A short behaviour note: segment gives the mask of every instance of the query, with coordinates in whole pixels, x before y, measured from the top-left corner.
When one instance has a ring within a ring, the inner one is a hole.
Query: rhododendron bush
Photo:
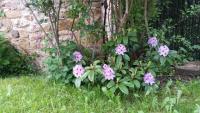
[[[106,57],[102,58],[96,58],[92,60],[90,54],[87,49],[83,47],[80,49],[75,43],[71,41],[67,41],[61,48],[63,54],[61,55],[62,59],[56,56],[52,48],[47,49],[51,53],[50,57],[46,61],[48,71],[52,78],[61,81],[65,83],[75,84],[76,87],[79,88],[82,86],[86,86],[90,85],[91,86],[98,85],[102,87],[102,91],[106,93],[117,94],[123,93],[128,94],[134,90],[143,89],[147,90],[150,88],[156,87],[160,84],[155,77],[160,76],[171,73],[172,71],[172,66],[176,63],[175,60],[179,57],[176,51],[172,50],[163,42],[159,40],[159,37],[154,37],[147,38],[146,43],[144,54],[140,55],[137,59],[132,59],[132,52],[130,48],[128,42],[127,43],[121,38],[116,38],[115,40],[111,40],[106,43],[102,46],[102,50]]]

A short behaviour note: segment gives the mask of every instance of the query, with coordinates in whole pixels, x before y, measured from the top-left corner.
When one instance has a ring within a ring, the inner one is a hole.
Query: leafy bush
[[[69,73],[72,71],[72,68],[74,64],[73,60],[71,56],[73,51],[77,48],[75,43],[70,41],[70,42],[65,43],[65,44],[63,43],[60,48],[61,48],[61,52],[64,53],[60,55],[62,56],[57,56],[56,53],[57,52],[55,48],[46,48],[45,51],[49,53],[49,57],[46,59],[45,63],[47,68],[47,72],[50,74],[50,78],[52,78],[56,80],[60,80],[66,82],[64,83],[68,83],[71,82],[72,74],[73,73]]]
[[[32,71],[32,67],[30,62],[31,60],[31,58],[21,54],[16,48],[15,50],[15,47],[10,44],[9,41],[6,40],[3,36],[3,34],[0,34],[0,73],[3,74],[16,73],[14,74],[19,73],[23,73],[27,72]]]
[[[54,48],[49,48],[45,49],[50,53],[50,55],[46,62],[47,66],[47,71],[53,79],[60,80],[66,83],[74,83],[78,88],[82,85],[100,85],[103,91],[106,95],[111,96],[115,94],[129,94],[129,93],[139,89],[144,89],[148,91],[153,88],[156,88],[157,86],[156,76],[171,75],[170,72],[173,72],[173,68],[178,62],[180,58],[176,51],[169,49],[165,42],[155,37],[149,37],[143,53],[136,59],[132,59],[131,54],[131,50],[126,46],[133,44],[134,41],[127,41],[128,38],[124,35],[123,38],[116,38],[107,42],[103,47],[102,50],[104,50],[106,54],[106,59],[95,59],[95,61],[90,64],[89,59],[86,54],[85,56],[84,48],[79,49],[74,42],[68,41],[62,44],[61,49],[62,54],[61,57],[56,56],[55,52],[56,52]]]

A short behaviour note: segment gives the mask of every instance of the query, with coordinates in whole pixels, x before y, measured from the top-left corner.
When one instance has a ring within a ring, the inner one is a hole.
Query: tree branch
[[[148,22],[148,13],[147,15],[148,11],[148,0],[144,0],[144,14],[145,26],[147,34],[149,37],[149,33]]]
[[[127,20],[127,19],[129,12],[129,0],[125,0],[126,4],[125,8],[126,6],[125,12],[122,18],[121,17],[120,27],[123,27]]]

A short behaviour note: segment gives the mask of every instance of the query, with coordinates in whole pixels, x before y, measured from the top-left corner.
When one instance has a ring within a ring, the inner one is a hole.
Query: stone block
[[[6,18],[10,19],[14,19],[19,18],[21,17],[21,13],[20,10],[7,10],[6,12],[5,10]]]
[[[26,30],[31,33],[39,32],[41,30],[39,25],[37,24],[32,24],[34,23],[30,24],[29,28]]]
[[[59,34],[60,36],[65,35],[71,35],[71,31],[67,30],[61,30],[63,31],[59,31]]]
[[[21,28],[28,27],[30,24],[30,22],[24,18],[22,18],[19,20],[19,24],[18,27]]]
[[[71,29],[73,23],[73,19],[63,19],[59,21],[59,29],[60,31],[65,30],[67,30]]]
[[[19,30],[20,39],[21,38],[28,38],[29,37],[29,33],[24,29],[25,30]]]
[[[12,38],[19,38],[20,36],[19,31],[15,30],[13,30],[9,33],[11,33]]]
[[[12,24],[10,20],[11,19],[1,19],[0,22],[0,31],[6,33],[7,33],[11,30],[12,26]]]
[[[34,19],[35,18],[31,15],[27,15],[29,16],[24,16],[24,18],[28,21],[33,21]]]
[[[24,50],[26,50],[30,49],[29,39],[27,38],[20,38],[20,40],[18,40],[18,46]]]
[[[50,23],[42,23],[42,26],[46,32],[49,32],[51,28],[50,25]]]

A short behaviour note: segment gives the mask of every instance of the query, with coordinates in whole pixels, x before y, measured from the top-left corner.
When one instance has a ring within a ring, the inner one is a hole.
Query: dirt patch
[[[200,76],[200,61],[192,61],[194,62],[190,62],[182,66],[177,66],[175,69],[175,75],[182,76]]]
[[[194,61],[192,62],[188,62],[188,63],[181,66],[179,66],[175,67],[175,74],[172,76],[160,76],[156,77],[156,80],[160,82],[161,86],[162,85],[166,83],[170,80],[175,81],[181,81],[185,82],[190,81],[194,79],[200,79],[200,61]]]

